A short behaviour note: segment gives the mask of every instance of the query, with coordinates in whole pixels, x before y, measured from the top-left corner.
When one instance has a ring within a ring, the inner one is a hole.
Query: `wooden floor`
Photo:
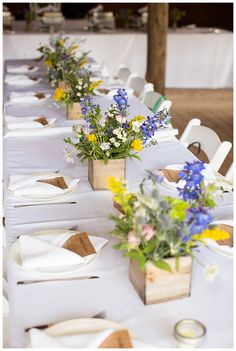
[[[212,128],[218,135],[223,142],[225,140],[233,142],[233,89],[166,89],[165,95],[167,99],[172,101],[171,113],[173,126],[179,129],[179,137],[182,133],[189,120],[193,118],[198,118],[202,121],[202,125]],[[232,148],[225,161],[220,169],[220,174],[225,174],[233,160],[233,151]],[[201,153],[199,158],[206,162],[205,156]]]

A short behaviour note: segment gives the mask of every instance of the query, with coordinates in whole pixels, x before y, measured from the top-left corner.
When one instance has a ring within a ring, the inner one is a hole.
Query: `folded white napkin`
[[[168,140],[173,140],[174,137],[179,133],[178,129],[175,129],[171,127],[170,128],[166,128],[161,130],[156,131],[153,138],[159,142],[170,141]]]
[[[30,65],[24,65],[16,66],[11,65],[7,66],[7,72],[10,73],[30,73],[35,72],[39,69],[38,67],[34,67]]]
[[[91,257],[92,255],[87,256],[83,258],[79,255],[67,249],[61,247],[71,236],[76,234],[72,232],[66,231],[65,232],[56,234],[50,233],[43,233],[36,235],[23,235],[19,237],[20,252],[22,265],[23,267],[32,269],[36,269],[48,267],[57,267],[64,266],[77,265],[82,263],[86,263],[87,259]],[[101,237],[88,236],[97,253],[108,241],[108,240]]]
[[[26,104],[35,103],[40,103],[41,101],[45,101],[45,99],[47,99],[52,95],[44,93],[45,97],[46,98],[39,99],[36,95],[35,96],[36,92],[27,92],[21,93],[15,92],[11,92],[9,96],[9,98],[10,102],[15,103],[28,103]]]
[[[100,332],[66,335],[67,336],[52,336],[38,329],[32,328],[29,332],[29,346],[32,348],[63,348],[67,347],[74,348],[88,348],[92,349],[94,348],[98,348],[101,344],[114,330],[110,328]],[[132,343],[134,348],[156,348],[156,346],[151,345],[144,342],[136,339],[132,339]]]
[[[81,348],[98,348],[99,346],[114,330],[110,328],[100,332],[95,332],[79,334],[74,334],[62,336],[52,336],[44,332],[34,328],[29,330],[30,346],[32,348],[63,348],[67,347],[76,348],[76,347]]]
[[[5,79],[5,83],[10,84],[8,85],[24,86],[28,86],[38,84],[41,80],[42,82],[42,78],[37,78],[37,80],[33,80],[29,77],[25,75],[7,75]]]
[[[46,118],[46,119],[48,123],[47,125],[43,125],[43,124],[36,121],[35,120],[40,118],[39,116],[37,117],[21,117],[5,116],[5,118],[6,124],[9,129],[17,130],[28,129],[44,129],[51,126],[55,123],[56,119],[57,118]]]
[[[205,164],[205,168],[206,167],[202,172],[203,177],[204,175],[204,182],[206,185],[216,180],[216,174],[211,168],[208,164]],[[178,188],[182,188],[184,187],[186,182],[184,180],[180,180],[177,182],[171,182],[164,177],[164,183],[172,187]],[[172,164],[174,165],[169,165],[165,167],[166,169],[177,170],[181,171],[183,169],[184,165],[185,164]]]
[[[37,198],[49,198],[53,196],[63,195],[69,192],[78,184],[80,180],[58,174],[59,173],[52,173],[46,174],[19,175],[10,175],[9,188],[15,195],[26,196],[31,196]],[[36,181],[39,180],[52,179],[57,177],[63,177],[68,188],[66,189],[62,189],[59,187],[46,183]]]

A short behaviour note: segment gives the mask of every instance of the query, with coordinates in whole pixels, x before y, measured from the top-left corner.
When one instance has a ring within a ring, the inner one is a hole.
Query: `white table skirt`
[[[217,255],[203,247],[196,254],[205,265],[216,261],[220,268],[220,276],[211,284],[205,282],[202,267],[194,262],[192,292],[190,298],[145,307],[128,279],[128,260],[121,257],[121,253],[111,249],[112,240],[102,251],[99,260],[92,266],[83,272],[94,275],[99,275],[99,279],[79,281],[67,281],[40,283],[29,285],[16,285],[16,281],[42,277],[42,274],[22,271],[9,259],[8,270],[10,313],[10,347],[26,347],[27,339],[24,329],[31,326],[74,318],[91,316],[103,310],[107,313],[106,318],[120,323],[132,331],[143,340],[158,347],[174,347],[175,343],[172,335],[174,324],[182,318],[194,318],[203,322],[207,328],[207,337],[202,347],[232,347],[233,330],[232,313],[233,295],[232,280],[232,260]],[[86,231],[92,235],[107,236],[114,224],[107,219],[107,214],[116,212],[112,205],[111,194],[107,191],[92,191],[87,179],[87,166],[76,160],[74,165],[67,165],[63,159],[62,150],[64,146],[63,138],[71,134],[62,130],[72,122],[66,120],[63,108],[57,111],[53,110],[61,124],[60,134],[41,137],[4,137],[4,174],[6,231],[8,247],[19,235],[28,234],[40,230],[69,228],[77,224],[80,231]],[[77,201],[75,205],[53,205],[17,208],[13,206],[25,202],[15,197],[7,190],[9,175],[45,171],[59,171],[79,177],[81,181],[76,192],[68,196],[69,201]],[[146,169],[158,169],[168,164],[189,161],[196,158],[175,139],[144,150],[140,154],[142,161],[127,161],[127,176],[132,188],[136,187],[145,174]],[[226,194],[215,212],[218,219],[232,218],[232,194]],[[7,105],[4,112],[20,115],[32,115],[38,107],[17,107]],[[150,113],[137,99],[131,98],[130,102],[132,113]],[[163,187],[161,191],[174,196],[176,193]],[[100,97],[99,103],[105,108],[108,102]],[[42,110],[47,116],[50,107],[45,104]],[[48,89],[47,85],[42,85],[39,89]],[[8,87],[4,90],[8,94],[12,89]]]
[[[223,30],[218,34],[210,33],[199,31],[188,31],[179,29],[175,32],[168,32],[167,45],[166,82],[166,87],[171,88],[228,88],[233,87],[233,33],[228,31]],[[145,76],[147,60],[147,33],[131,32],[126,33],[117,31],[113,34],[97,33],[90,33],[82,32],[68,35],[75,38],[85,38],[86,42],[82,47],[86,50],[91,50],[91,55],[101,62],[104,60],[108,63],[110,69],[110,73],[114,73],[117,66],[122,63],[141,76]],[[40,44],[48,44],[49,35],[40,33],[18,33],[10,35],[3,35],[3,46],[4,60],[9,59],[17,59],[39,57],[37,50]]]

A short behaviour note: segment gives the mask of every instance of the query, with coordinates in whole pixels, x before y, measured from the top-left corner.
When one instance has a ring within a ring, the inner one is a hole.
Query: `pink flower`
[[[153,227],[147,224],[143,224],[141,228],[142,228],[142,234],[148,242],[154,235],[155,233],[155,230],[152,228]]]
[[[131,244],[137,246],[140,244],[140,240],[137,236],[136,238],[134,231],[130,231],[128,234],[128,240],[129,244]]]
[[[126,122],[127,120],[127,118],[120,115],[118,115],[115,117],[118,122],[121,123],[121,124]]]

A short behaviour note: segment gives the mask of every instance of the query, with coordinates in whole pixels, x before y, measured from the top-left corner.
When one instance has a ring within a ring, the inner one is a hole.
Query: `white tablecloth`
[[[202,347],[233,347],[232,312],[233,297],[232,280],[232,260],[211,253],[206,247],[195,253],[204,264],[218,262],[220,269],[220,276],[211,284],[205,282],[202,268],[194,261],[192,293],[190,298],[145,307],[128,279],[128,260],[121,257],[121,253],[111,249],[113,241],[110,240],[109,244],[102,249],[101,256],[95,265],[83,271],[90,275],[98,275],[100,279],[77,281],[65,281],[20,285],[15,284],[19,280],[25,280],[49,276],[45,274],[28,272],[19,269],[9,258],[8,269],[10,312],[10,347],[26,347],[27,337],[24,329],[35,325],[58,322],[67,319],[92,316],[102,310],[106,310],[106,318],[122,324],[143,340],[158,347],[174,347],[175,343],[172,335],[174,324],[182,318],[194,318],[204,323],[207,328],[207,337]],[[82,165],[77,159],[74,165],[67,165],[63,159],[62,150],[64,146],[63,138],[71,133],[62,129],[72,124],[65,119],[65,109],[54,110],[45,103],[41,109],[43,113],[57,116],[61,127],[59,134],[40,137],[4,137],[4,170],[5,208],[7,243],[11,245],[18,235],[29,234],[38,230],[55,229],[65,229],[78,224],[79,230],[86,231],[92,235],[98,235],[107,237],[114,224],[107,219],[107,214],[116,212],[112,205],[111,194],[107,191],[92,191],[87,179],[87,165]],[[9,175],[41,171],[58,171],[80,177],[81,181],[76,192],[68,196],[67,201],[77,201],[75,205],[52,205],[18,208],[14,206],[25,201],[15,197],[7,190]],[[126,176],[132,188],[136,187],[145,174],[146,169],[158,169],[170,163],[181,163],[195,159],[174,137],[172,141],[164,142],[145,150],[140,153],[142,160],[127,161]],[[232,218],[232,194],[226,194],[215,212],[217,218]],[[5,112],[17,115],[31,115],[40,110],[38,106],[19,107],[6,105]],[[131,98],[130,103],[132,114],[139,113],[149,114],[149,111],[135,98]],[[109,102],[100,97],[96,100],[105,108]],[[162,188],[164,193],[175,195],[175,192]],[[6,95],[13,89],[5,87]],[[39,91],[49,87],[42,84]]]
[[[183,88],[228,88],[233,86],[233,33],[228,31],[223,30],[218,34],[196,30],[192,31],[181,29],[174,32],[168,32],[167,45],[166,82],[166,87]],[[88,33],[84,32],[70,34],[71,37],[76,37],[85,38],[86,42],[83,46],[84,50],[91,50],[91,55],[101,62],[105,59],[109,65],[110,73],[114,73],[117,66],[122,63],[128,66],[132,72],[136,72],[141,76],[145,76],[147,60],[147,34],[136,32],[120,32],[118,31],[112,34],[100,33]],[[38,57],[37,47],[41,44],[48,44],[49,34],[25,33],[17,33],[3,36],[3,47],[4,59],[16,59]]]

